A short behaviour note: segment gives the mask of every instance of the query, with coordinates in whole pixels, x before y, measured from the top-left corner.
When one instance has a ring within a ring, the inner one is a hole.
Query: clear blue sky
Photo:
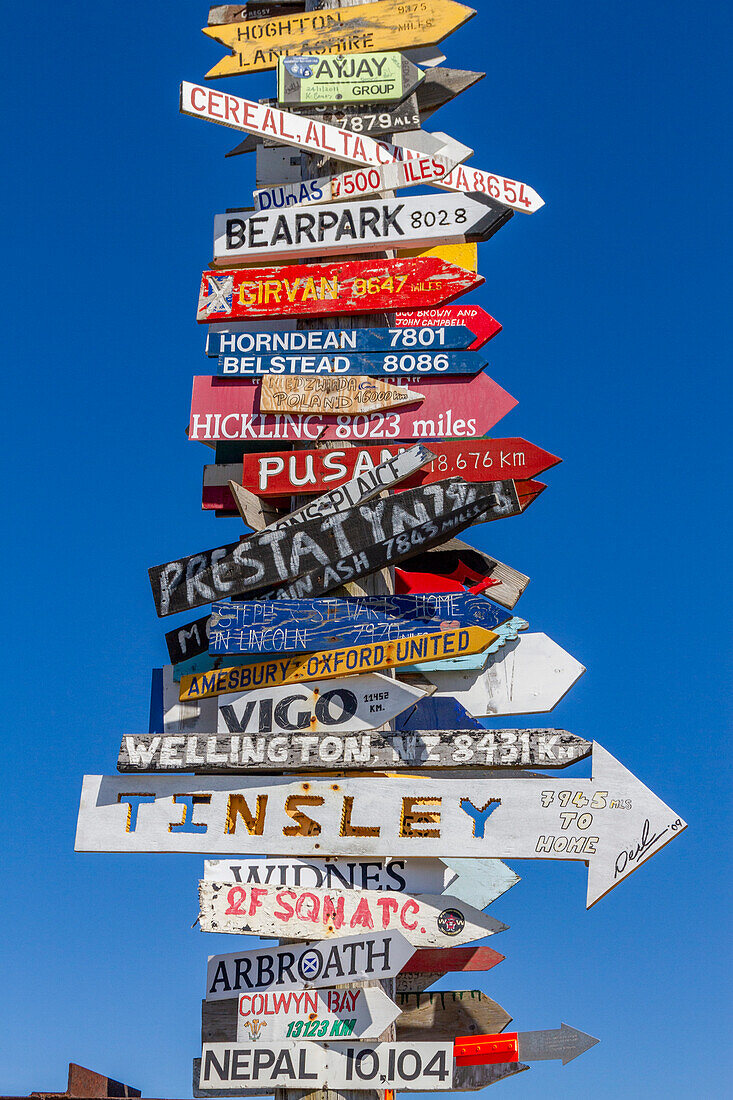
[[[722,916],[728,875],[727,676],[730,557],[722,549],[730,524],[723,445],[730,414],[730,253],[722,248],[730,220],[730,7],[672,3],[531,3],[491,5],[445,44],[449,65],[488,71],[485,81],[429,121],[475,148],[474,165],[532,183],[548,204],[532,218],[518,216],[479,252],[485,286],[473,297],[505,325],[490,347],[490,374],[520,401],[496,434],[524,436],[565,458],[546,478],[551,487],[524,517],[473,530],[477,544],[533,577],[518,611],[588,666],[587,674],[547,721],[601,742],[689,822],[688,831],[588,913],[584,909],[585,871],[579,864],[517,863],[524,880],[491,909],[512,928],[491,942],[508,960],[487,975],[482,987],[511,1012],[520,1031],[570,1023],[603,1039],[599,1046],[566,1068],[550,1062],[500,1086],[509,1098],[679,1098],[728,1095],[725,1034],[730,924]],[[242,942],[193,931],[199,857],[74,855],[73,840],[82,773],[114,773],[120,734],[146,730],[150,668],[164,660],[163,625],[154,614],[146,567],[236,537],[238,525],[200,512],[201,469],[212,453],[185,438],[192,374],[204,372],[203,333],[194,321],[198,274],[210,258],[213,214],[248,202],[254,179],[253,158],[223,159],[237,134],[178,114],[178,82],[201,79],[221,51],[201,35],[207,2],[54,4],[41,0],[26,13],[16,5],[5,12],[2,142],[4,329],[4,710],[2,1006],[0,1092],[64,1089],[69,1059],[163,1097],[190,1097],[191,1060],[197,1054],[206,955]],[[231,92],[253,98],[274,92],[273,76],[222,81]]]

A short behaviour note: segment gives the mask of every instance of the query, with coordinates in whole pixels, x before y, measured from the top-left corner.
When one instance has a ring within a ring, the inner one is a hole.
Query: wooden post
[[[333,1090],[327,1088],[307,1091],[279,1089],[275,1092],[275,1100],[378,1100],[390,1100],[394,1095],[393,1090]],[[345,316],[333,319],[298,320],[298,328],[319,327],[349,328],[394,326],[394,315],[378,313],[358,316]],[[364,579],[359,585],[351,584],[346,586],[350,594],[382,595],[394,593],[394,574],[392,569],[385,569]],[[306,154],[303,158],[303,178],[317,178],[326,174],[335,174],[349,170],[349,165],[315,155]],[[306,10],[355,6],[365,0],[306,0]],[[383,981],[371,981],[357,984],[364,986],[380,985],[394,1000],[396,993],[394,978]],[[379,1038],[384,1041],[396,1041],[396,1029],[393,1023]],[[340,447],[358,445],[339,442],[327,442],[316,445],[320,449],[332,449]],[[292,497],[292,508],[307,504],[309,497]],[[393,252],[380,254],[394,256]]]

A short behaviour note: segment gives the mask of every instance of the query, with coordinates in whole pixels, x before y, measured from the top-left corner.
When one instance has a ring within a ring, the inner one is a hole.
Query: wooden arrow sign
[[[213,604],[210,631],[210,651],[214,653],[276,653],[291,654],[338,647],[390,642],[423,632],[434,633],[462,627],[481,627],[490,633],[510,618],[509,611],[484,596],[465,593],[397,595],[271,601],[219,602]]]
[[[259,394],[259,408],[262,413],[288,413],[334,415],[353,415],[383,412],[409,405],[422,404],[425,395],[404,386],[398,387],[381,378],[370,379],[360,376],[316,375],[312,376],[296,375],[284,377],[274,374],[266,374],[262,379]]]
[[[338,106],[292,108],[293,112],[338,128],[380,139],[380,135],[390,136],[405,131],[411,131],[420,126],[421,118],[416,94],[412,94],[397,104],[380,104],[371,111],[365,109],[364,104],[349,104]],[[229,157],[256,151],[261,144],[270,145],[262,139],[250,135],[224,155]],[[268,99],[260,102],[275,106],[276,100]],[[270,181],[262,180],[263,186]]]
[[[386,456],[392,457],[400,453],[401,445],[386,443],[379,446],[356,446],[348,449],[265,452],[245,456],[242,469],[233,465],[204,467],[211,473],[212,480],[207,481],[206,472],[204,484],[216,484],[213,473],[221,471],[220,483],[224,483],[235,477],[251,492],[260,496],[285,497],[294,494],[320,493],[344,483],[384,462]],[[497,473],[515,480],[531,479],[560,462],[560,458],[521,438],[512,437],[495,439],[476,439],[466,443],[455,441],[431,441],[430,448],[436,458],[400,483],[404,489],[431,483],[448,476],[460,476],[467,481],[479,480]]]
[[[496,636],[492,631],[475,626],[454,630],[440,630],[419,634],[417,624],[412,633],[397,637],[391,641],[368,643],[275,659],[181,678],[180,694],[182,700],[197,699],[260,686],[273,686],[363,674],[412,664],[429,659],[439,659],[449,655],[480,651],[495,640]],[[226,628],[220,639],[218,623],[215,618],[210,629],[210,648],[214,653],[227,646],[233,647],[247,643],[237,629]],[[216,604],[216,608],[232,606]]]
[[[404,145],[402,135],[398,136],[399,144],[374,139],[365,134],[330,125],[324,122],[237,97],[203,86],[184,81],[180,86],[180,113],[205,119],[281,145],[287,145],[322,155],[333,154],[336,159],[359,165],[383,165],[417,158],[426,153],[447,157],[452,168],[472,155],[472,150],[439,131],[434,135],[408,130]],[[278,178],[283,182],[294,182],[297,177],[294,171],[286,181],[281,174],[269,178],[258,168],[257,176],[263,186]],[[283,164],[283,150],[271,150],[276,163]]]
[[[531,579],[524,574],[455,538],[430,551],[414,556],[405,567],[395,571],[397,592],[438,591],[458,590],[456,586],[465,587],[489,581],[492,600],[513,609]],[[424,582],[421,586],[405,583],[413,578]],[[437,586],[434,580],[439,577],[442,581],[442,586]]]
[[[357,772],[422,767],[432,770],[451,768],[470,770],[525,767],[560,768],[590,755],[591,743],[561,730],[493,730],[489,731],[437,730],[369,733],[360,731],[356,734],[340,731],[331,724],[327,733],[291,731],[285,745],[280,733],[231,734],[205,733],[126,735],[122,738],[117,767],[120,772],[231,774],[338,769]],[[302,700],[296,699],[293,711],[300,722]]]
[[[461,883],[461,876],[439,859],[401,859],[318,857],[307,859],[288,857],[270,859],[254,858],[250,859],[204,860],[204,879],[219,882],[227,881],[248,885],[267,885],[307,887],[311,886],[344,889],[372,889],[413,893],[442,893],[448,884]],[[323,984],[336,984],[342,980],[341,976],[332,980]]]
[[[258,356],[263,358],[278,355],[304,355],[320,353],[334,357],[337,352],[352,355],[396,354],[400,350],[416,354],[429,353],[438,354],[454,349],[464,349],[476,339],[476,335],[468,325],[445,325],[436,327],[364,328],[225,332],[217,331],[211,326],[207,336],[206,355],[221,359],[231,356]]]
[[[434,257],[408,259],[380,259],[344,262],[337,264],[317,264],[241,269],[214,273],[207,270],[202,275],[197,316],[198,323],[240,318],[296,316],[305,317],[417,309],[441,305],[481,285],[484,278]]]
[[[256,190],[253,194],[255,210],[264,211],[296,205],[317,205],[338,200],[342,201],[402,188],[420,185],[443,178],[450,172],[450,165],[447,159],[439,156],[420,156],[415,159],[380,167],[358,168],[343,174]]]
[[[267,1093],[277,1089],[306,1091],[305,1095],[318,1087],[343,1094],[344,1090],[372,1092],[376,1089],[453,1090],[453,1044],[427,1043],[414,1044],[354,1042],[302,1043],[293,1039],[259,1044],[207,1043],[203,1045],[201,1061],[194,1060],[194,1096],[237,1095],[243,1092]]]
[[[206,74],[207,79],[276,68],[281,56],[325,55],[390,50],[437,44],[476,14],[474,10],[450,0],[436,0],[424,11],[410,11],[408,19],[401,0],[377,0],[377,2],[334,10],[309,12],[290,17],[258,20],[204,28],[204,33],[233,51]]]
[[[424,77],[424,73],[400,52],[376,52],[351,54],[343,56],[312,56],[279,57],[277,67],[278,102],[286,107],[354,103],[371,105],[379,103],[401,100],[415,91]]]
[[[202,1002],[202,1042],[227,1042],[269,1041],[287,1038],[324,1039],[349,1037],[375,1039],[396,1019],[396,1038],[401,1042],[439,1041],[452,1043],[457,1033],[465,1037],[500,1031],[511,1022],[511,1016],[497,1003],[478,991],[409,992],[396,994],[396,1004],[378,987],[365,990],[347,989],[318,991],[246,993],[224,1000]],[[363,993],[380,995],[379,999],[364,998]],[[309,1015],[315,1026],[305,1028]],[[290,1025],[297,1020],[302,1022],[300,1027]]]
[[[369,890],[358,891],[245,886],[202,880],[199,885],[199,925],[204,932],[221,932],[305,939],[338,937],[343,928],[347,933],[371,930],[376,926],[386,930],[399,930],[413,946],[449,946],[468,942],[505,930],[507,925],[448,895],[421,895],[393,894]],[[305,806],[310,805],[305,795],[300,801]]]
[[[76,851],[172,851],[235,855],[245,846],[250,853],[353,854],[578,860],[589,864],[587,906],[594,904],[686,828],[686,823],[601,747],[593,745],[593,778],[455,778],[424,775],[379,778],[379,799],[375,800],[373,778],[308,779],[307,794],[302,783],[273,777],[200,777],[186,780],[186,795],[181,794],[181,779],[174,776],[135,776],[133,795],[128,777],[87,776],[84,780],[77,828]],[[434,905],[452,908],[445,895]],[[427,915],[418,927],[433,928]],[[310,931],[311,938],[319,933],[312,921]],[[353,899],[369,892],[351,893]]]
[[[485,972],[506,958],[491,948],[471,946],[442,949],[417,949],[404,966],[400,976],[401,992],[421,992],[435,981],[449,973],[469,974],[475,972]],[[487,868],[491,861],[481,861]]]
[[[396,248],[428,248],[442,244],[489,240],[510,218],[512,213],[499,203],[482,196],[444,194],[345,202],[320,205],[311,212],[297,206],[279,211],[244,212],[215,215],[214,224],[214,264],[218,267],[260,259],[272,262],[302,258],[319,258],[332,253],[347,255]]]
[[[385,381],[394,376],[408,379],[455,374],[475,375],[487,365],[485,357],[479,352],[440,352],[404,352],[372,354],[359,352],[340,353],[292,354],[267,356],[257,355],[220,355],[218,363],[218,374],[225,377],[240,377],[254,379],[268,375],[285,377],[301,375],[331,378],[335,376],[356,375],[370,377],[381,376]],[[417,400],[423,400],[423,395],[419,395]]]
[[[314,680],[295,686],[279,684],[254,688],[238,694],[228,693],[219,706],[217,697],[208,697],[196,702],[181,702],[164,695],[164,733],[196,733],[224,735],[231,753],[236,746],[238,759],[245,760],[252,749],[256,758],[267,749],[269,762],[278,756],[285,757],[289,754],[282,739],[296,735],[299,730],[307,730],[317,741],[321,734],[337,730],[341,733],[358,733],[376,728],[390,721],[425,694],[420,690],[378,674],[352,676],[343,681]],[[253,735],[265,738],[252,746],[251,739]],[[231,735],[239,736],[239,741],[231,742]],[[189,754],[193,747],[190,741],[187,746]],[[355,746],[345,746],[347,752]]]
[[[435,696],[455,698],[473,717],[480,717],[542,713],[552,710],[584,673],[586,669],[544,633],[531,633],[522,635],[513,643],[509,643],[490,658],[484,670],[476,672],[432,672],[425,674],[436,687]]]
[[[477,349],[499,332],[503,326],[484,310],[477,305],[450,305],[428,310],[412,310],[405,312],[397,311],[394,318],[394,325],[399,328],[415,329],[424,326],[430,327],[439,326],[466,326],[476,334],[476,339],[468,346],[473,350]]]
[[[425,73],[424,79],[417,90],[417,102],[421,118],[423,122],[442,106],[449,102],[484,78],[485,73],[442,67],[433,67]]]
[[[276,992],[328,987],[335,984],[350,983],[373,979],[383,980],[396,976],[416,951],[399,930],[387,931],[380,930],[318,942],[280,946],[264,946],[254,949],[209,957],[207,967],[206,1002],[229,1001],[243,993]]]
[[[235,594],[265,591],[270,599],[270,587],[300,576],[305,581],[301,595],[318,596],[381,567],[386,560],[394,564],[441,542],[489,512],[496,517],[518,514],[521,506],[512,481],[467,484],[459,479],[452,479],[411,490],[381,501],[379,508],[354,507],[324,518],[317,516],[297,526],[297,533],[277,526],[240,541],[159,565],[148,570],[158,615],[162,617]]]
[[[418,407],[386,413],[363,414],[347,418],[340,414],[300,413],[268,413],[261,410],[260,388],[245,380],[196,375],[193,380],[189,439],[193,441],[315,441],[356,439],[361,441],[426,440],[440,439],[446,436],[474,438],[488,433],[518,402],[486,374],[482,372],[472,377],[430,378],[410,379],[410,389],[423,395],[423,403]],[[394,378],[394,385],[403,384],[404,376]]]
[[[563,1066],[597,1044],[599,1040],[563,1023],[560,1029],[519,1033],[491,1034],[477,1034],[472,1037],[465,1036],[455,1039],[454,1051],[457,1066],[518,1061],[521,1056],[529,1061],[542,1060],[562,1060]]]
[[[434,181],[436,186],[465,193],[480,193],[488,196],[516,211],[528,214],[533,213],[545,205],[544,201],[532,187],[519,181],[473,168],[457,164],[450,174],[439,181]]]
[[[254,993],[243,993],[236,1000],[213,1003],[202,1001],[202,1041],[269,1042],[293,1038],[301,1041],[352,1037],[367,1040],[377,1040],[402,1011],[381,987],[332,989]],[[224,1034],[232,1021],[235,1026],[228,1035]]]

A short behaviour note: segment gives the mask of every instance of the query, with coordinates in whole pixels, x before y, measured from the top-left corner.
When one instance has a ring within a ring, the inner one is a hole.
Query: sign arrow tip
[[[563,1050],[562,1064],[565,1065],[597,1044],[600,1040],[561,1022],[560,1033]]]

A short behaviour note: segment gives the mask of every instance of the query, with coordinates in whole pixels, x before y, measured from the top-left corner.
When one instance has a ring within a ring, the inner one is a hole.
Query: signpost
[[[450,628],[481,627],[490,633],[511,617],[506,609],[491,602],[486,596],[467,593],[426,593],[412,596],[337,597],[288,601],[217,602],[213,605],[210,635],[210,651],[218,653],[294,653],[348,646],[390,642],[423,632],[440,633]],[[291,658],[290,669],[299,664]]]
[[[289,413],[335,415],[343,414],[348,415],[367,414],[389,411],[408,405],[422,404],[425,394],[400,386],[396,386],[382,378],[368,379],[359,376],[319,375],[312,376],[296,375],[284,378],[274,374],[267,374],[262,379],[259,391],[259,409],[265,413]]]
[[[241,993],[276,992],[329,987],[338,984],[348,984],[371,979],[388,979],[398,974],[416,952],[401,931],[377,930],[323,941],[283,946],[263,946],[256,949],[210,956],[208,961],[206,985],[206,1002],[236,999]]]
[[[280,57],[305,55],[316,52],[320,55],[334,55],[391,50],[437,44],[475,15],[474,10],[451,0],[435,0],[423,10],[419,5],[407,12],[401,0],[378,0],[348,8],[303,13],[290,17],[256,20],[204,28],[204,33],[232,51],[206,74],[207,79],[276,68]]]
[[[483,196],[443,195],[360,200],[320,205],[312,213],[297,206],[279,211],[244,212],[217,215],[214,220],[214,265],[221,267],[262,257],[271,262],[283,259],[318,258],[331,253],[346,255],[396,248],[429,248],[440,244],[485,241],[495,234],[513,215],[505,206]]]
[[[375,52],[340,56],[317,55],[294,57],[279,56],[277,67],[278,102],[290,108],[301,106],[354,103],[371,105],[391,101],[399,101],[410,95],[417,89],[425,74],[400,52]]]
[[[342,932],[371,931],[374,927],[400,931],[412,945],[422,947],[440,947],[458,945],[506,930],[506,925],[449,895],[407,895],[368,890],[359,891],[245,886],[204,880],[199,883],[200,923],[201,931],[251,934],[302,939],[338,937]]]
[[[457,672],[443,671],[426,673],[427,677],[436,687],[435,696],[456,699],[473,717],[542,713],[552,710],[584,673],[585,668],[544,633],[529,633],[518,637],[516,641],[505,646],[494,656],[490,657],[486,667],[480,671]]]
[[[120,772],[223,774],[266,772],[342,770],[361,771],[423,767],[432,770],[447,768],[470,770],[525,767],[562,768],[590,755],[591,743],[562,730],[499,730],[483,731],[445,730],[347,733],[330,727],[327,733],[293,731],[286,735],[254,731],[251,735],[206,733],[123,735],[117,766]]]
[[[202,274],[197,319],[199,323],[238,318],[277,318],[287,315],[304,317],[333,315],[343,313],[354,315],[379,311],[407,310],[442,305],[481,285],[483,277],[433,257],[408,259],[381,259],[304,265],[239,269],[217,273],[206,271]]]
[[[560,1029],[498,1035],[494,1034],[479,1034],[472,1037],[465,1036],[455,1040],[454,1053],[457,1065],[471,1065],[496,1062],[517,1061],[521,1058],[529,1061],[542,1060],[561,1060],[563,1066],[597,1044],[599,1040],[563,1023]]]
[[[234,855],[245,846],[253,855],[286,853],[348,855],[411,855],[582,860],[588,864],[587,905],[591,906],[685,829],[686,823],[596,743],[593,750],[593,778],[435,778],[430,775],[380,779],[377,801],[372,778],[309,779],[307,784],[273,777],[198,777],[194,782],[171,776],[136,776],[133,781],[125,777],[88,776],[84,778],[77,830],[76,851],[174,851]]]
[[[484,372],[472,377],[431,378],[411,379],[411,383],[423,397],[421,407],[390,412],[347,416],[340,414],[325,415],[318,413],[269,413],[261,411],[259,387],[240,379],[194,376],[188,439],[202,442],[223,440],[312,442],[330,440],[343,443],[347,439],[388,443],[393,440],[424,441],[450,436],[471,440],[491,430],[518,402]],[[395,378],[395,385],[402,384],[401,379]]]
[[[407,352],[370,354],[366,353],[293,354],[268,356],[254,355],[223,355],[219,357],[218,372],[220,376],[249,378],[255,380],[259,377],[274,375],[283,378],[298,376],[325,378],[332,381],[340,377],[357,375],[370,377],[377,376],[385,380],[391,377],[404,377],[408,380],[456,374],[475,375],[487,365],[485,357],[479,352],[447,352],[443,351]],[[417,395],[414,400],[423,400],[424,395]],[[356,412],[365,411],[359,407]]]
[[[205,466],[204,485],[214,485],[236,480],[252,493],[265,497],[285,497],[295,493],[323,493],[371,470],[400,453],[404,445],[385,443],[376,445],[329,450],[273,451],[246,455],[241,465]],[[450,476],[459,476],[468,481],[477,481],[496,474],[515,480],[532,479],[560,462],[558,457],[520,437],[493,439],[475,439],[468,442],[431,440],[430,449],[435,457],[419,470],[399,483],[402,489],[425,485]]]
[[[466,349],[476,338],[476,333],[467,325],[444,325],[429,327],[355,328],[257,331],[247,330],[232,332],[216,331],[214,326],[210,326],[207,337],[206,352],[209,357],[224,358],[228,356],[256,355],[264,358],[276,355],[325,353],[331,357],[338,353],[352,354],[375,353],[390,354],[398,351],[429,352],[439,353],[454,349]]]

